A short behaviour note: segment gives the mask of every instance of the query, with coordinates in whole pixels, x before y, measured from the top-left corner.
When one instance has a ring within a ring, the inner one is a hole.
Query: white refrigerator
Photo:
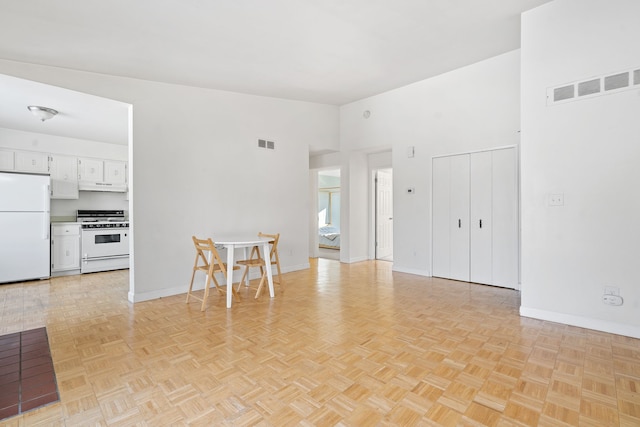
[[[50,276],[50,177],[46,175],[38,175],[0,172],[0,283],[14,282],[35,279],[46,278]]]

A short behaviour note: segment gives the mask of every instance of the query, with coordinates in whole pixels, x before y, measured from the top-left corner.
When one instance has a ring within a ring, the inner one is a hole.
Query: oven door
[[[129,232],[129,228],[93,228],[89,229],[82,229],[82,248],[83,260],[89,259],[116,257],[128,257],[129,253],[129,240],[128,236]]]

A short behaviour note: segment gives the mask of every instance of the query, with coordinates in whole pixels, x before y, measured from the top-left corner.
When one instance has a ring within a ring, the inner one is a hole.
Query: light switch
[[[407,149],[407,157],[409,158],[413,158],[415,155],[415,147],[413,146],[409,146]]]

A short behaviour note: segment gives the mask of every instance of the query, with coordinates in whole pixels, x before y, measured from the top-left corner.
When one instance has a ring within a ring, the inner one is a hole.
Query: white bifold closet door
[[[433,276],[513,288],[518,288],[518,210],[517,187],[517,163],[515,147],[496,150],[433,158],[432,181],[433,194],[432,221],[433,239],[432,246]]]

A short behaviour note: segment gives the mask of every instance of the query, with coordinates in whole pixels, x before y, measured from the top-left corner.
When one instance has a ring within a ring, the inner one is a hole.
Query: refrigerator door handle
[[[45,215],[43,215],[43,239],[47,241],[50,237],[50,219],[49,221],[50,213],[50,190],[49,185],[43,186],[44,193],[44,197]]]

